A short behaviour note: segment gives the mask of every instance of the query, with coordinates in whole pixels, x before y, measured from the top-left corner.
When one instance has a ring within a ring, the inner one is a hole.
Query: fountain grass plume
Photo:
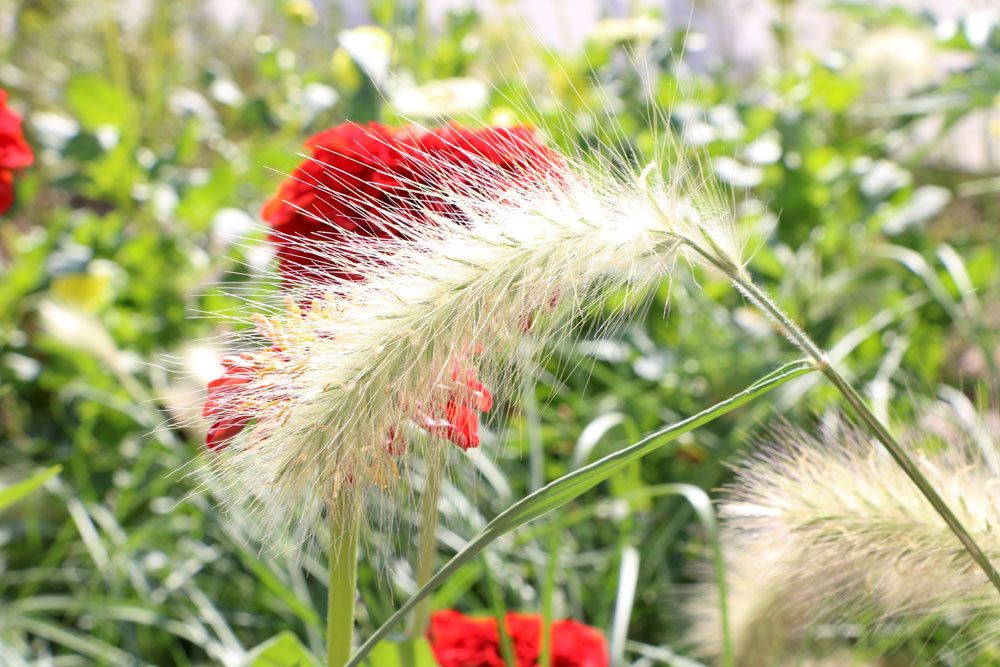
[[[356,223],[383,232],[364,236],[331,233],[328,238],[284,238],[302,264],[284,311],[255,315],[256,334],[268,347],[247,357],[250,378],[222,408],[253,423],[222,450],[214,464],[219,482],[230,488],[234,500],[255,506],[268,528],[307,535],[330,502],[346,493],[362,499],[369,488],[393,488],[409,446],[441,447],[450,405],[482,402],[480,378],[495,392],[514,387],[531,354],[567,332],[572,321],[613,290],[636,289],[667,276],[679,257],[693,257],[680,238],[710,239],[720,261],[741,266],[740,245],[727,207],[717,205],[695,169],[675,166],[665,180],[654,167],[639,173],[605,163],[593,165],[559,155],[533,171],[534,178],[511,182],[492,164],[470,151],[458,165],[425,154],[418,169],[433,171],[434,189],[419,190],[428,173],[417,174],[403,186],[418,193],[407,207],[387,207]],[[353,198],[363,194],[328,190],[321,196]],[[408,437],[416,426],[430,432],[431,439]],[[359,264],[366,268],[363,281],[351,276]],[[320,278],[313,268],[318,260],[326,266]],[[414,214],[433,224],[412,225]]]
[[[774,430],[767,445],[741,467],[719,511],[724,518],[723,541],[727,559],[730,616],[739,665],[769,665],[813,640],[856,634],[861,627],[872,634],[891,624],[895,634],[904,626],[935,618],[959,628],[944,650],[959,664],[971,664],[976,652],[1000,642],[1000,601],[993,586],[927,500],[888,455],[871,447],[868,437],[851,425],[814,434],[787,425]],[[919,467],[988,555],[1000,555],[1000,476],[973,442],[954,431],[949,442],[922,443],[915,431],[906,442]],[[696,642],[709,653],[718,652],[716,591],[706,583],[692,602]]]

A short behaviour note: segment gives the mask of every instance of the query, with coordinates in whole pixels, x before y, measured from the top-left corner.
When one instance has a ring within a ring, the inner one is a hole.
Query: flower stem
[[[690,239],[683,239],[685,243],[706,260],[725,274],[750,302],[774,319],[783,330],[788,339],[814,362],[816,366],[840,392],[858,415],[958,538],[975,563],[981,568],[995,588],[1000,592],[1000,575],[966,528],[929,481],[903,447],[891,434],[888,429],[870,409],[861,395],[830,363],[825,354],[795,322],[769,297],[767,293],[754,283],[742,267],[720,258],[720,254],[706,249]]]
[[[441,446],[432,445],[425,460],[426,464],[425,484],[421,499],[419,536],[417,562],[415,572],[417,590],[425,585],[433,573],[436,562],[436,531],[438,523],[438,503],[445,452]],[[431,599],[427,596],[415,608],[409,635],[413,640],[424,636],[428,626],[430,615]]]
[[[353,644],[353,630],[356,593],[358,536],[360,523],[348,493],[339,493],[331,508],[329,552],[329,567],[327,618],[327,667],[342,667],[350,660]]]

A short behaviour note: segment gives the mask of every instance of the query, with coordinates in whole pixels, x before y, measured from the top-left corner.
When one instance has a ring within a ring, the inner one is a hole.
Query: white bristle
[[[427,157],[423,168],[434,172],[435,189],[416,193],[448,207],[448,216],[433,208],[417,211],[389,207],[358,223],[386,230],[385,238],[331,234],[329,240],[282,239],[304,266],[296,282],[295,303],[287,313],[258,320],[258,330],[282,349],[262,356],[275,367],[244,386],[228,410],[235,415],[251,413],[256,421],[217,458],[217,480],[231,489],[237,502],[248,501],[260,509],[268,528],[305,532],[330,499],[350,486],[353,492],[393,485],[403,460],[390,434],[402,438],[416,424],[431,425],[454,393],[466,390],[460,375],[471,372],[495,392],[503,392],[523,367],[527,349],[538,350],[555,336],[564,335],[572,318],[613,289],[642,287],[667,275],[684,248],[681,238],[695,240],[733,265],[741,262],[732,220],[688,170],[676,166],[677,177],[666,181],[641,173],[588,165],[560,156],[527,171],[533,176],[497,189],[506,175],[471,153],[461,166]],[[318,260],[330,270],[318,280],[309,266]],[[363,265],[365,280],[329,277],[354,272]],[[331,201],[352,196],[332,190],[324,193]],[[435,224],[413,225],[414,214]],[[429,446],[451,446],[434,438]]]

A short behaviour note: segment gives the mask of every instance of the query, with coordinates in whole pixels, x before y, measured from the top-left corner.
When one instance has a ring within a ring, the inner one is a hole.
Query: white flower
[[[722,156],[715,159],[713,163],[716,175],[723,181],[737,188],[749,188],[758,185],[763,179],[763,171],[759,168],[745,165],[730,157]]]
[[[420,120],[478,112],[485,107],[489,97],[489,90],[486,83],[478,79],[464,77],[437,80],[418,86],[408,86],[399,88],[392,93],[391,102],[396,111],[403,116],[415,120]]]
[[[666,27],[663,20],[650,15],[642,15],[633,17],[609,17],[597,22],[591,31],[590,36],[594,41],[607,44],[614,44],[626,42],[649,42],[664,34]]]
[[[744,147],[742,153],[745,160],[755,165],[767,165],[775,163],[781,158],[782,152],[779,135],[775,132],[765,134]]]
[[[212,220],[212,235],[218,242],[227,244],[236,242],[245,237],[255,228],[256,222],[250,215],[241,209],[226,207],[217,211]]]
[[[389,71],[392,42],[391,36],[380,27],[369,25],[342,31],[338,34],[338,39],[341,46],[367,75],[377,84],[381,84],[386,81]]]
[[[241,107],[245,101],[245,95],[236,84],[231,79],[220,77],[213,80],[210,86],[210,93],[213,98],[219,102],[228,106],[235,107]]]
[[[308,113],[313,116],[332,107],[337,103],[339,96],[336,90],[330,86],[316,82],[312,82],[304,86],[302,93],[302,99]]]
[[[79,124],[73,119],[58,113],[42,111],[36,111],[30,115],[29,120],[34,129],[38,141],[48,147],[61,151],[66,145],[79,131]]]
[[[901,27],[893,27],[875,31],[865,36],[854,53],[855,66],[866,83],[866,95],[873,100],[886,102],[901,99],[933,82],[940,68],[937,63],[938,53],[931,37],[923,32]]]

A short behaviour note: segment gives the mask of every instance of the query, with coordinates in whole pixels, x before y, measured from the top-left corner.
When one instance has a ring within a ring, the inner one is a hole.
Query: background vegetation
[[[263,546],[245,516],[220,513],[214,492],[187,473],[201,453],[202,424],[190,419],[202,385],[218,372],[210,341],[235,323],[220,315],[241,305],[232,294],[258,285],[270,261],[256,215],[311,133],[342,121],[393,120],[397,111],[424,113],[396,91],[422,91],[421,103],[470,122],[532,121],[555,142],[574,149],[609,141],[641,161],[665,119],[731,190],[753,250],[752,271],[856,378],[882,413],[905,422],[935,397],[961,408],[987,405],[998,362],[1000,181],[994,163],[964,164],[953,155],[984,152],[999,136],[1000,32],[985,19],[949,27],[930,15],[852,5],[831,9],[854,31],[850,48],[808,52],[781,19],[772,27],[779,60],[749,75],[714,65],[692,70],[676,56],[694,32],[650,18],[599,24],[586,42],[567,54],[547,51],[511,18],[485,21],[473,10],[449,13],[443,24],[431,24],[417,3],[372,2],[372,27],[347,33],[339,12],[297,1],[254,4],[262,29],[251,35],[205,20],[200,2],[150,3],[143,12],[119,12],[112,3],[1,1],[0,85],[24,114],[37,165],[19,175],[17,202],[0,223],[0,486],[61,466],[41,488],[0,509],[0,664],[240,664],[254,647],[286,629],[321,654],[324,565]],[[557,349],[536,387],[508,399],[474,456],[454,455],[438,548],[449,554],[496,513],[544,482],[738,390],[793,356],[781,337],[720,280],[684,272],[655,294],[645,316],[621,325],[614,336],[583,326],[580,341]],[[695,516],[679,499],[658,496],[658,483],[684,482],[715,491],[761,429],[780,415],[805,425],[822,418],[837,397],[811,376],[785,387],[777,400],[745,407],[645,460],[561,512],[508,535],[434,594],[434,606],[489,613],[497,589],[510,609],[535,610],[551,602],[558,616],[577,618],[614,634],[627,659],[691,665],[684,601],[706,546]],[[371,536],[362,568],[360,634],[367,635],[412,589],[410,515],[403,509],[394,536]],[[960,628],[938,620],[891,634],[859,632],[849,644],[857,657],[889,655],[894,664],[943,664],[942,649]],[[444,100],[417,86],[457,77],[487,81],[482,102],[474,84],[452,81]],[[997,664],[1000,654],[982,654],[974,664]],[[392,58],[391,75],[379,65],[379,53]],[[162,427],[171,416],[189,426]]]

